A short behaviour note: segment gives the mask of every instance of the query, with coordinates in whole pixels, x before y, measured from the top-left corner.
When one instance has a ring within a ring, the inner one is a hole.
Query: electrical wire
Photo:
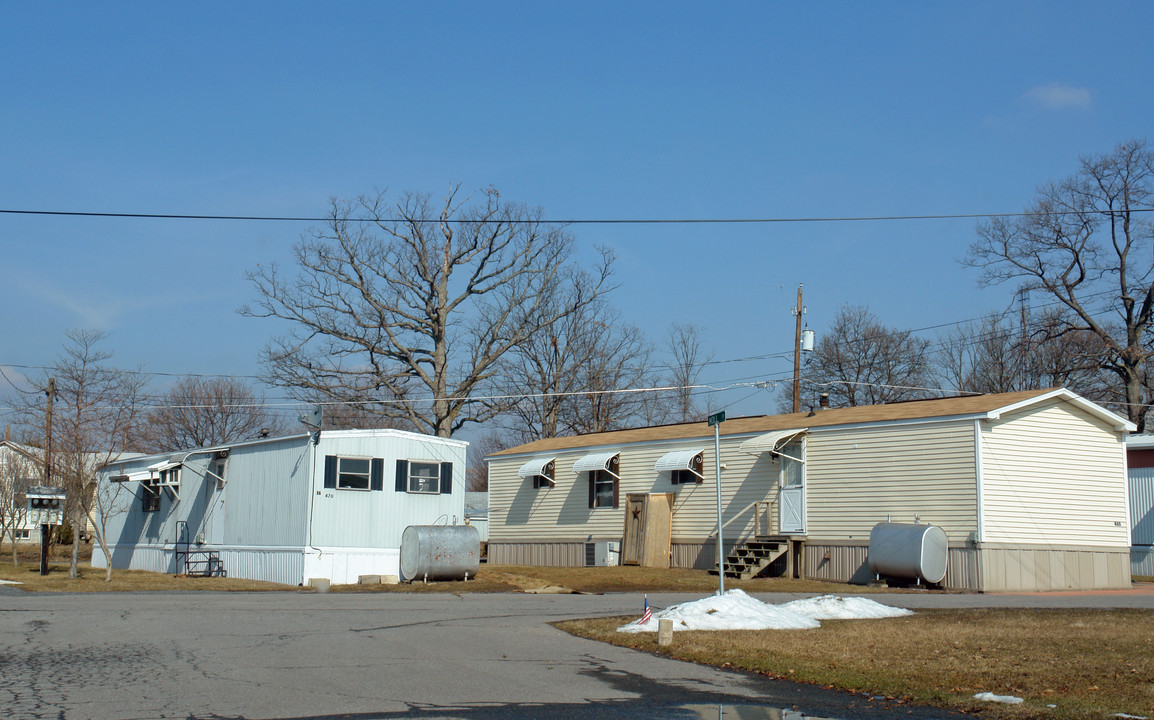
[[[1017,212],[918,214],[875,216],[842,216],[731,218],[582,218],[557,219],[503,218],[500,222],[510,224],[606,225],[706,224],[768,224],[878,222],[1033,217],[1094,214],[1112,216],[1126,214],[1121,211],[1098,210],[1090,211],[1068,210],[1024,211]],[[237,215],[221,215],[174,213],[102,212],[85,212],[81,211],[0,209],[0,214],[18,215],[133,219],[239,221],[320,223],[334,221],[333,217]],[[462,218],[348,217],[335,218],[341,222],[379,223],[377,222],[468,224],[477,220]],[[1154,208],[1130,208],[1127,213],[1154,212]]]

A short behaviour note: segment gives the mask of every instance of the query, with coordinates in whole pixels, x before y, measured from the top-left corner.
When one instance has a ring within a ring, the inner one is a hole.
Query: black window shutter
[[[407,492],[408,486],[408,460],[397,459],[396,464],[396,479],[395,492]]]
[[[595,508],[595,486],[597,474],[595,470],[588,473],[589,485],[589,508]]]
[[[613,508],[619,508],[619,479],[615,478],[613,481]]]
[[[373,458],[371,461],[370,488],[373,491],[383,491],[383,476],[384,460],[381,458]]]
[[[703,475],[703,453],[695,457],[693,466],[697,473],[694,477],[696,484],[702,484],[704,480]]]
[[[440,494],[452,494],[452,484],[453,466],[451,462],[442,462],[440,466],[441,471],[440,486]]]
[[[337,464],[337,456],[325,456],[324,481],[324,488],[336,488]]]

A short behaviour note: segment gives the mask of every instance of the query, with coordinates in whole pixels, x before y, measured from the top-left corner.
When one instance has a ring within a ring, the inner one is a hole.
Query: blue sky
[[[1023,209],[1039,185],[1073,173],[1080,155],[1104,153],[1127,139],[1151,136],[1154,5],[1147,3],[742,3],[720,8],[707,3],[249,3],[15,3],[6,5],[0,40],[4,100],[0,105],[0,209],[312,217],[323,215],[330,197],[349,198],[381,188],[441,193],[454,182],[469,190],[495,185],[504,197],[540,206],[553,219],[806,218],[1008,212]],[[901,222],[578,225],[572,230],[589,258],[595,245],[610,246],[619,257],[616,306],[658,343],[672,322],[699,324],[717,361],[790,351],[796,286],[804,282],[808,325],[820,332],[844,303],[868,305],[886,324],[915,329],[971,318],[1011,304],[1013,288],[979,289],[974,272],[958,264],[975,234],[973,220],[918,220]],[[297,223],[105,219],[0,214],[0,366],[43,366],[57,356],[67,328],[103,328],[120,364],[169,373],[257,374],[257,352],[279,329],[272,321],[242,318],[235,310],[253,297],[243,274],[258,264],[291,263],[291,246],[308,227]],[[704,379],[721,386],[788,375],[788,359],[712,365]],[[714,396],[735,415],[773,411],[771,393],[742,387]]]

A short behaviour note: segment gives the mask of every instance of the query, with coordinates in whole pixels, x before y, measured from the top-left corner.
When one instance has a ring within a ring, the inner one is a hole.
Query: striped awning
[[[619,452],[615,451],[610,452],[594,453],[586,455],[576,461],[573,466],[573,472],[578,473],[605,470],[615,477],[619,477],[615,471],[610,469],[610,466],[616,466]]]
[[[781,454],[780,449],[790,441],[806,433],[809,428],[794,428],[774,431],[752,438],[742,443],[738,450],[751,454],[760,454],[766,452]],[[801,461],[801,459],[791,457],[790,459]]]
[[[542,476],[552,478],[555,458],[535,458],[527,462],[520,467],[518,471],[518,477],[524,479],[538,476]]]
[[[654,467],[655,471],[662,472],[680,470],[688,470],[698,477],[705,477],[695,469],[699,464],[698,459],[703,453],[704,449],[699,450],[686,450],[669,452],[657,460]]]

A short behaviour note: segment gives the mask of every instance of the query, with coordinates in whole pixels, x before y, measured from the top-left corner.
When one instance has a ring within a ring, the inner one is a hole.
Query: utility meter
[[[28,511],[28,522],[35,525],[63,525],[63,513],[66,494],[63,488],[38,486],[31,488],[26,492]]]

